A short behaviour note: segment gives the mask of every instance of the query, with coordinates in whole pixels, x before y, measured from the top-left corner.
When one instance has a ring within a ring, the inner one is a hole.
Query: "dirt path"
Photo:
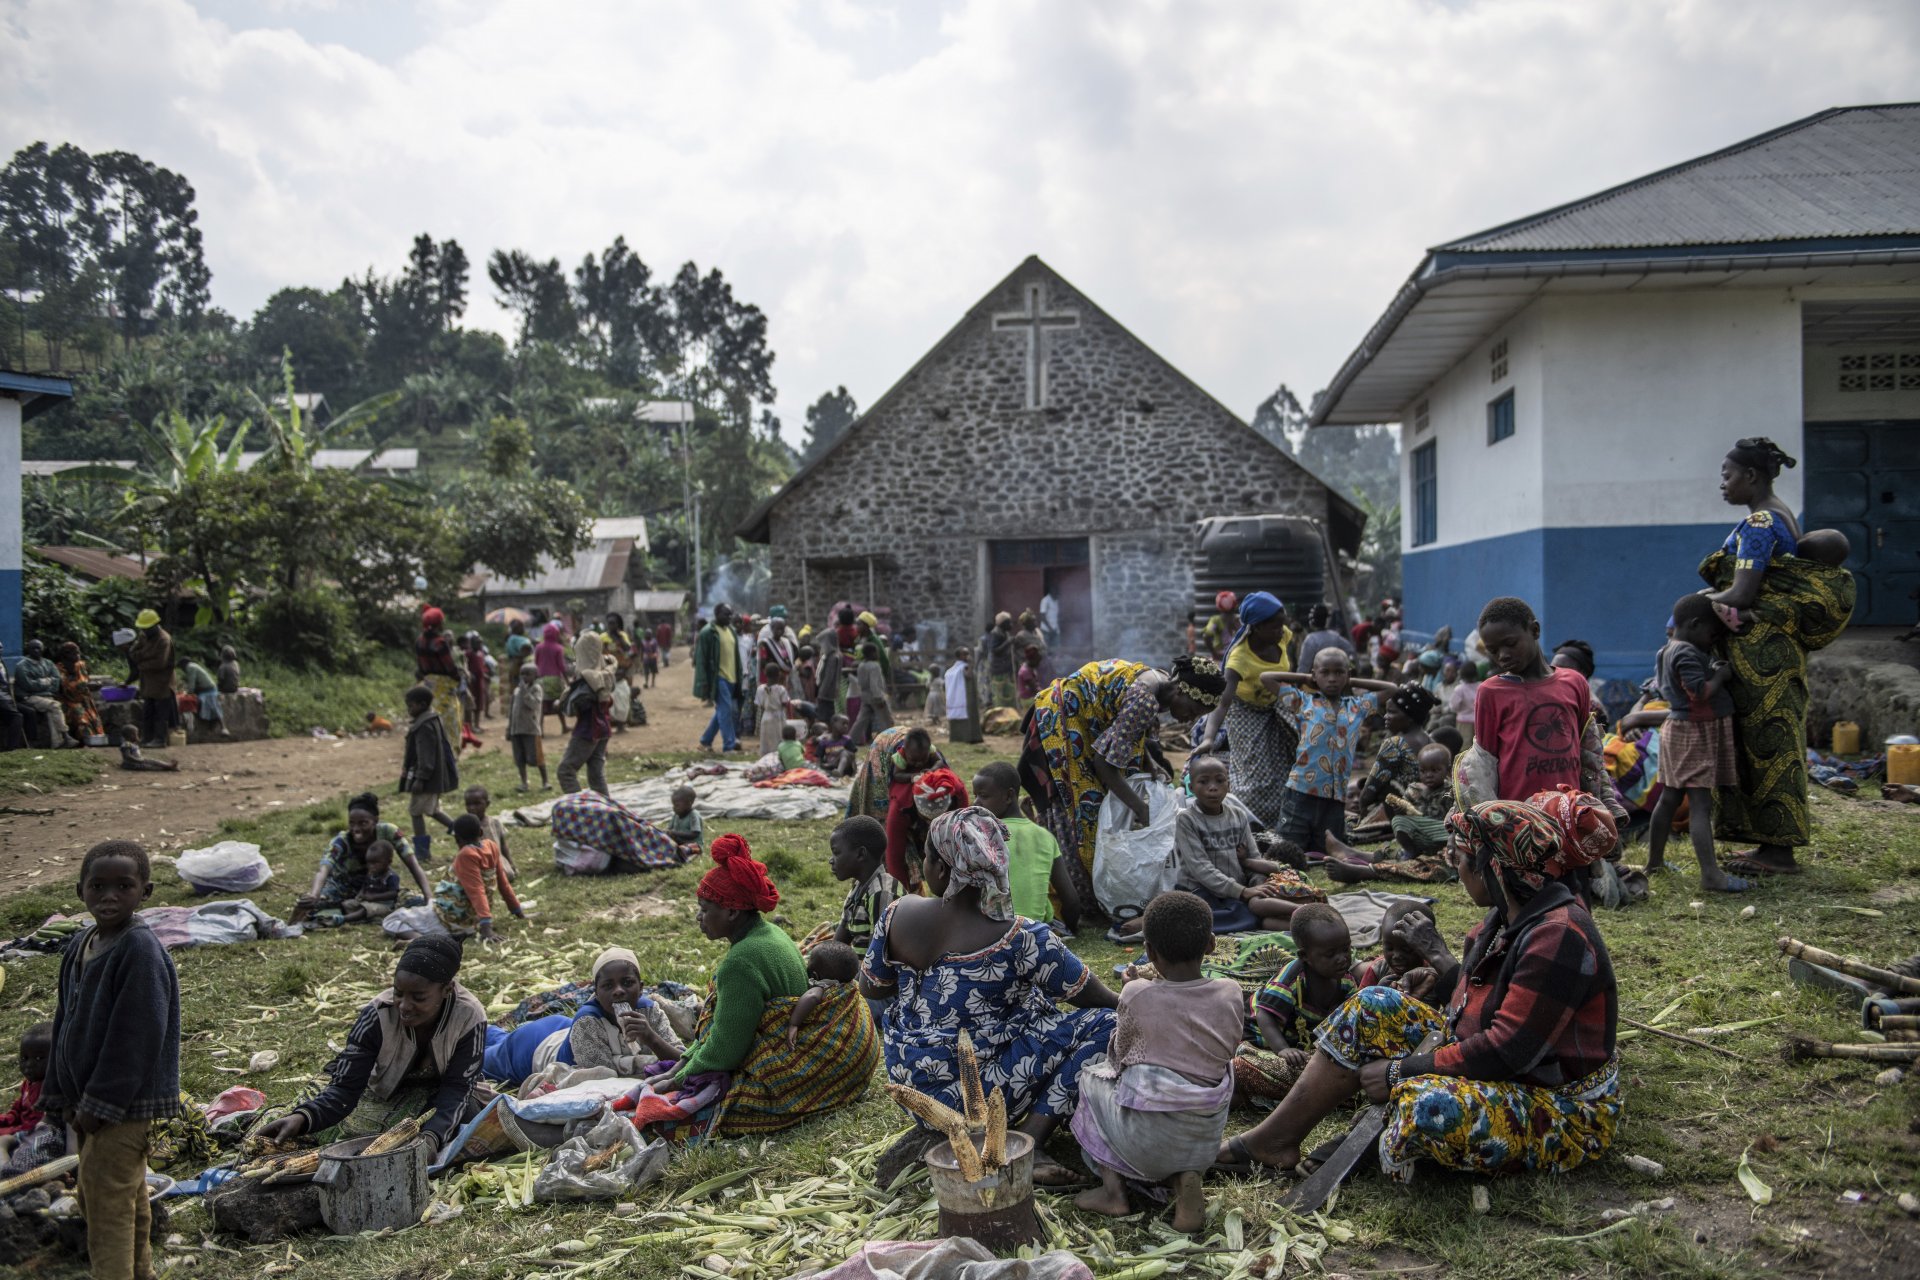
[[[231,744],[205,744],[152,753],[180,762],[178,774],[129,773],[111,767],[86,786],[10,800],[19,808],[52,809],[51,815],[0,817],[0,896],[48,884],[66,887],[84,849],[105,838],[131,838],[155,852],[171,852],[205,843],[224,818],[252,816],[280,807],[297,807],[370,789],[386,794],[399,774],[403,740],[396,736],[325,741],[294,738]],[[688,674],[682,666],[663,674],[661,685],[646,695],[650,724],[613,737],[609,755],[624,756],[692,749],[712,712],[687,692]],[[493,720],[484,751],[491,756],[504,751],[500,720]],[[556,762],[565,745],[550,725],[546,746],[550,762]]]

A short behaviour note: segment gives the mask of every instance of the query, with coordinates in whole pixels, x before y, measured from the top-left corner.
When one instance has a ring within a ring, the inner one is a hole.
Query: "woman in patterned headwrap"
[[[1319,1026],[1315,1053],[1281,1104],[1265,1121],[1222,1146],[1221,1165],[1296,1167],[1301,1143],[1318,1122],[1359,1090],[1388,1109],[1378,1148],[1382,1169],[1397,1182],[1408,1181],[1419,1158],[1473,1173],[1563,1171],[1595,1158],[1610,1148],[1622,1106],[1615,1057],[1617,989],[1609,957],[1594,921],[1564,878],[1596,857],[1604,841],[1584,839],[1530,804],[1492,800],[1449,817],[1450,855],[1466,893],[1488,913],[1466,937],[1464,959],[1457,962],[1428,917],[1411,912],[1394,928],[1394,938],[1421,956],[1424,966],[1403,976],[1402,988],[1371,986],[1354,995]],[[1426,994],[1451,992],[1444,1013],[1424,1001]]]
[[[924,870],[929,896],[896,900],[876,924],[861,972],[861,988],[870,999],[889,1001],[882,1028],[888,1077],[957,1108],[962,1106],[956,1063],[958,1031],[967,1031],[979,1061],[983,1087],[1005,1091],[1009,1118],[1036,1141],[1035,1181],[1053,1185],[1073,1177],[1039,1148],[1056,1123],[1075,1109],[1081,1069],[1109,1045],[1117,998],[1045,925],[1015,916],[1007,876],[1006,828],[984,808],[968,807],[945,813],[932,822]],[[911,1136],[914,1156],[939,1135],[924,1130]],[[1072,1012],[1058,1009],[1057,1000],[1076,1006]]]
[[[1091,875],[1099,813],[1109,791],[1118,796],[1141,823],[1149,821],[1147,800],[1127,782],[1127,774],[1155,767],[1148,747],[1163,712],[1188,725],[1218,704],[1225,683],[1218,666],[1205,656],[1182,655],[1167,672],[1119,659],[1092,662],[1041,690],[1022,727],[1026,742],[1019,764],[1022,784],[1067,858],[1067,867],[1083,905],[1095,904]]]

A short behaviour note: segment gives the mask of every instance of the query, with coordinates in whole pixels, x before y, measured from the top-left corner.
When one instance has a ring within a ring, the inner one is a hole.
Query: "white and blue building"
[[[1851,539],[1859,596],[1855,625],[1912,625],[1920,582],[1920,103],[1833,109],[1681,165],[1431,250],[1311,408],[1314,428],[1387,422],[1400,424],[1404,597],[1408,625],[1427,632],[1445,623],[1464,636],[1489,597],[1520,595],[1540,613],[1546,642],[1581,637],[1595,646],[1601,676],[1637,680],[1647,674],[1673,600],[1701,585],[1696,569],[1743,513],[1719,500],[1718,466],[1736,438],[1768,435],[1801,461],[1775,487],[1809,527],[1838,527]]]
[[[22,449],[22,421],[71,397],[71,384],[66,378],[0,370],[0,644],[4,644],[8,672],[21,655],[23,606]]]

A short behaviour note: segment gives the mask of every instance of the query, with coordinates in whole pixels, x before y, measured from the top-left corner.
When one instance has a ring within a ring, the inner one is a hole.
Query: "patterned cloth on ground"
[[[833,786],[831,779],[817,769],[802,767],[788,769],[772,777],[752,782],[753,786],[764,789],[773,789],[798,786],[827,787]]]
[[[685,854],[666,830],[636,816],[617,802],[590,790],[562,796],[553,805],[550,822],[556,843],[563,840],[600,851],[622,870],[642,869],[649,870],[676,867],[685,862]]]
[[[1568,1170],[1604,1154],[1612,1144],[1622,1107],[1615,1062],[1558,1090],[1503,1080],[1499,1082],[1430,1074],[1404,1079],[1392,1090],[1378,1149],[1383,1170],[1397,1183],[1410,1181],[1416,1160],[1425,1157],[1452,1169],[1481,1173]],[[1402,1058],[1414,1052],[1426,1033],[1444,1027],[1443,1016],[1433,1008],[1394,989],[1375,986],[1357,993],[1319,1027],[1318,1048],[1352,1071],[1374,1060]]]

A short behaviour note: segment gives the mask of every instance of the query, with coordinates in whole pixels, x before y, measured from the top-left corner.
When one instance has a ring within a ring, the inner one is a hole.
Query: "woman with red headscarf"
[[[450,744],[457,750],[460,744],[454,736],[453,726],[462,723],[459,695],[461,668],[451,640],[444,630],[445,617],[441,608],[427,606],[421,614],[422,633],[416,641],[416,673],[419,681],[433,692],[433,709],[439,714]]]
[[[740,1136],[784,1130],[811,1115],[850,1103],[863,1095],[880,1061],[879,1040],[865,1002],[851,981],[830,989],[789,1043],[787,1022],[799,997],[809,989],[808,972],[794,941],[763,915],[777,907],[781,895],[743,837],[729,833],[714,839],[710,852],[715,864],[698,885],[698,925],[707,939],[728,942],[728,951],[714,970],[709,993],[687,1052],[656,1090],[676,1089],[682,1099],[706,1095],[717,1081],[722,1088],[716,1099],[683,1121],[661,1126],[667,1136],[680,1140],[701,1136]]]

